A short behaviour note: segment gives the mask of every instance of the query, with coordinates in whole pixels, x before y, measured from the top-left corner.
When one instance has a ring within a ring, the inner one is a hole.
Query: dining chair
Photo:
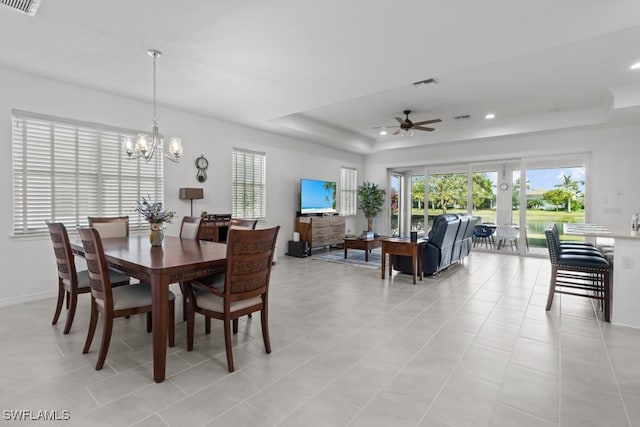
[[[486,248],[493,248],[495,245],[495,241],[493,236],[494,232],[494,228],[483,224],[478,224],[474,226],[473,233],[473,246],[480,245],[484,244]]]
[[[501,224],[496,227],[495,234],[495,238],[498,251],[501,247],[505,247],[508,242],[512,251],[515,248],[516,252],[518,249],[518,243],[519,233],[517,229],[512,225],[508,224]]]
[[[180,238],[194,240],[198,239],[200,231],[200,227],[202,218],[200,217],[184,216],[182,220],[180,232]],[[179,282],[179,284],[182,296],[183,320],[186,321],[187,319],[187,294],[185,286],[185,282]]]
[[[239,219],[232,218],[230,221],[229,226],[230,228],[251,229],[255,229],[258,221],[257,220],[253,220]]]
[[[89,274],[87,270],[83,270],[77,271],[75,260],[71,247],[67,229],[63,223],[57,223],[46,221],[52,243],[56,260],[58,275],[58,295],[55,313],[52,321],[52,325],[56,325],[59,319],[65,299],[66,297],[67,318],[63,332],[63,334],[69,334],[74,318],[77,306],[78,294],[90,293]],[[130,284],[130,277],[113,270],[109,269],[109,276],[113,287]]]
[[[234,335],[238,330],[238,318],[260,310],[263,341],[266,353],[271,353],[268,325],[268,301],[270,277],[276,241],[280,227],[255,230],[230,229],[227,241],[226,269],[224,274],[212,276],[214,280],[205,286],[199,286],[198,281],[190,282],[186,289],[189,295],[187,326],[187,350],[192,352],[194,340],[195,313],[199,313],[208,318],[223,320],[228,372],[234,372],[232,345],[232,322]]]
[[[101,238],[129,237],[129,216],[107,217],[95,217],[89,216],[88,218],[89,226],[98,230],[100,234]]]
[[[130,316],[147,312],[147,332],[151,332],[152,293],[150,285],[145,283],[133,284],[129,286],[112,287],[109,277],[106,259],[100,235],[96,228],[78,228],[85,254],[89,273],[91,292],[91,313],[89,329],[83,350],[83,354],[88,353],[96,330],[99,312],[103,314],[103,329],[101,346],[96,364],[96,370],[102,369],[107,355],[111,339],[114,318]],[[169,314],[168,324],[169,347],[175,346],[175,324],[174,320],[175,304],[175,295],[169,290]]]

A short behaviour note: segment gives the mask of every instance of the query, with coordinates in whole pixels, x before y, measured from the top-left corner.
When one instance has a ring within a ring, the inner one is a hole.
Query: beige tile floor
[[[381,281],[378,270],[298,258],[280,257],[273,269],[270,312],[272,355],[264,354],[258,317],[242,320],[234,344],[236,373],[227,373],[221,323],[214,320],[212,334],[206,337],[199,319],[194,352],[186,352],[184,322],[177,323],[177,346],[168,352],[167,381],[156,385],[151,378],[151,335],[144,332],[144,318],[117,319],[107,363],[102,371],[94,371],[99,335],[89,355],[81,355],[88,319],[89,298],[82,294],[76,319],[70,335],[62,335],[63,322],[51,327],[54,299],[0,308],[0,406],[2,410],[67,411],[71,419],[63,425],[208,426],[579,426],[640,426],[640,331],[603,323],[602,316],[587,299],[565,296],[557,298],[550,313],[544,310],[549,274],[548,260],[476,252],[461,266],[413,285],[409,276],[399,274]],[[5,411],[0,425],[29,425],[25,422],[7,422]]]

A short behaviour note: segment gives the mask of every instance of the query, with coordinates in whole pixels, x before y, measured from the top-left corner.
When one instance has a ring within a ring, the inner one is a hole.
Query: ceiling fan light
[[[402,136],[410,137],[414,135],[414,131],[410,129],[403,129],[400,133],[401,137]]]

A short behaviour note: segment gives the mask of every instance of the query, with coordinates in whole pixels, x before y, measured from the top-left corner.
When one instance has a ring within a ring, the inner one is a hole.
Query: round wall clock
[[[206,181],[207,177],[206,173],[206,169],[208,168],[209,163],[207,159],[202,155],[196,159],[195,164],[198,170],[196,177],[198,181],[198,182],[202,183]]]
[[[509,186],[507,183],[501,183],[500,185],[500,189],[504,191],[508,190]]]

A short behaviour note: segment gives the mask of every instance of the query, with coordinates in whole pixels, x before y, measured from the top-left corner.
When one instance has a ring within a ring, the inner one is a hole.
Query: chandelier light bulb
[[[169,143],[169,151],[174,157],[178,159],[182,156],[183,152],[183,148],[181,140],[181,138],[177,137],[171,137]]]

